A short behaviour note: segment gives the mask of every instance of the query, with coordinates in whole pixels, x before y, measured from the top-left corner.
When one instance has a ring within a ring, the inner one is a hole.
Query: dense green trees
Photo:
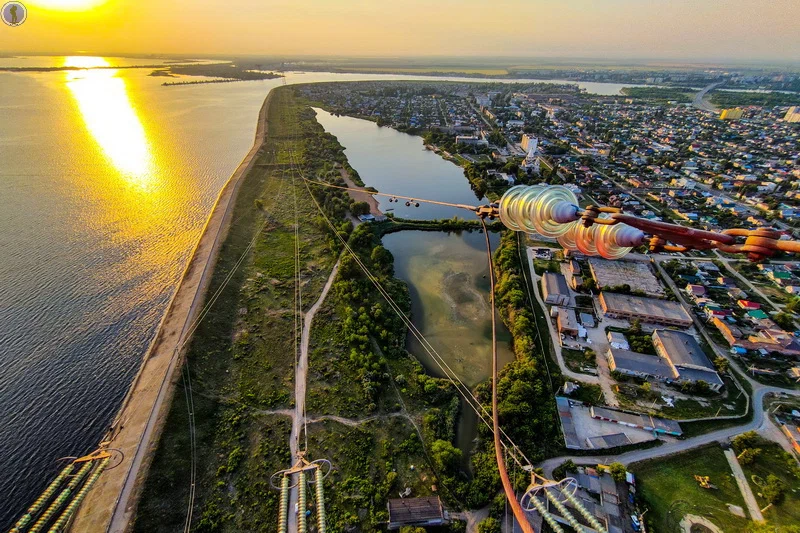
[[[450,441],[440,439],[433,442],[430,447],[431,451],[431,456],[435,466],[441,473],[450,474],[457,472],[462,458],[462,451],[454,446]]]
[[[370,207],[367,202],[361,201],[363,202],[354,202],[350,207],[351,214],[355,216],[365,215],[370,213]]]
[[[753,431],[748,431],[737,436],[733,438],[731,442],[734,450],[739,453],[745,449],[754,446],[758,440],[758,436],[757,432]]]
[[[762,450],[761,448],[745,448],[737,457],[737,458],[741,464],[746,465],[752,464],[759,455],[761,454]]]
[[[789,331],[793,331],[795,328],[793,316],[790,314],[785,312],[781,312],[774,315],[773,318],[774,322],[782,328]]]
[[[729,360],[726,357],[719,356],[714,359],[713,363],[718,372],[725,373],[729,370],[730,364]]]
[[[478,528],[478,533],[501,533],[502,531],[501,522],[497,519],[492,517],[488,517],[479,523]]]

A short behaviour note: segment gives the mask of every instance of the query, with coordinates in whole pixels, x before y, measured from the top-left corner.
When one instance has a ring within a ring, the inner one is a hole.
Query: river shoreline
[[[173,397],[176,371],[183,365],[185,348],[191,335],[191,327],[202,306],[220,249],[230,226],[233,211],[241,184],[254,166],[258,154],[266,139],[268,112],[272,94],[270,90],[259,112],[254,144],[221,190],[207,220],[200,237],[140,367],[116,416],[103,440],[109,442],[109,447],[121,450],[125,457],[120,465],[102,475],[77,514],[70,530],[84,532],[126,531],[134,515],[144,480],[149,467]]]

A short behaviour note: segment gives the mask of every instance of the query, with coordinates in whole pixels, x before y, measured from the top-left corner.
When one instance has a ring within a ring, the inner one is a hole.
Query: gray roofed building
[[[670,364],[662,358],[657,356],[638,353],[632,351],[610,348],[606,354],[610,370],[637,377],[644,378],[650,377],[662,381],[676,379],[679,375]]]
[[[593,406],[590,411],[593,418],[609,421],[624,425],[676,436],[680,436],[682,433],[679,423],[672,420],[654,417],[644,414],[634,413],[608,408]]]
[[[675,367],[681,381],[694,383],[702,380],[710,385],[712,390],[717,391],[724,387],[724,382],[721,378],[698,342],[693,336],[683,332],[659,329],[653,332],[653,343],[657,353]]]
[[[675,365],[699,368],[714,368],[699,344],[693,336],[679,331],[660,329],[653,332],[653,342],[657,352],[663,357],[668,358]]]
[[[600,293],[599,300],[604,313],[610,317],[630,319],[639,319],[644,322],[685,327],[692,325],[692,317],[679,303],[663,300],[605,292]]]
[[[388,529],[392,530],[407,526],[417,526],[421,527],[430,526],[436,526],[444,524],[449,520],[438,496],[413,498],[390,499],[387,504],[389,516],[389,520]]]
[[[568,305],[570,300],[569,291],[565,277],[561,273],[545,272],[542,278],[542,286],[543,296],[546,303],[561,306]]]
[[[701,369],[686,367],[678,367],[680,381],[696,382],[701,381],[708,383],[712,390],[719,390],[724,386],[724,382],[716,371],[707,369]]]
[[[605,435],[590,437],[586,439],[589,448],[612,448],[620,446],[624,446],[633,443],[625,433],[617,433],[615,434]]]
[[[614,331],[607,331],[607,338],[611,347],[616,349],[625,350],[629,350],[630,348],[628,341],[624,334],[620,332]]]
[[[578,327],[576,315],[573,309],[563,307],[559,307],[558,310],[557,323],[559,332],[573,336],[578,336]]]
[[[568,398],[556,396],[556,401],[557,409],[562,428],[562,432],[565,442],[565,447],[569,449],[582,449],[581,443],[576,430],[570,407],[570,402]]]

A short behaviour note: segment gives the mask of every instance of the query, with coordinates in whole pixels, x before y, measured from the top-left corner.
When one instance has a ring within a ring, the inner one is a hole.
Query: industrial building
[[[679,375],[679,381],[690,382],[704,381],[709,384],[712,390],[717,391],[721,389],[724,383],[714,367],[695,338],[691,335],[679,331],[659,329],[653,332],[653,344],[660,357],[668,361],[675,369]]]
[[[648,355],[611,347],[606,354],[610,370],[638,378],[670,382],[687,383],[706,382],[712,390],[719,391],[725,384],[693,336],[685,333],[671,330],[656,330],[653,334],[653,340],[658,356]]]
[[[624,350],[631,350],[627,339],[623,333],[615,331],[607,331],[607,338],[610,346],[615,349]]]
[[[645,414],[634,413],[602,407],[595,406],[591,408],[591,416],[596,419],[613,422],[622,425],[638,428],[657,433],[675,436],[681,436],[682,432],[679,423],[672,420],[655,417]]]
[[[572,336],[578,336],[578,325],[575,311],[569,308],[559,307],[558,309],[557,324],[559,333]]]
[[[784,117],[785,122],[800,122],[800,106],[791,106],[787,111],[786,115]]]
[[[621,294],[602,292],[599,298],[603,313],[613,318],[638,319],[644,322],[681,327],[689,327],[692,323],[692,318],[686,310],[678,303],[665,300],[657,300],[649,298],[632,296]]]
[[[660,381],[677,380],[678,374],[669,362],[660,357],[620,349],[610,348],[606,354],[610,370],[623,374],[644,379],[652,378]]]
[[[628,285],[631,290],[642,291],[645,295],[662,298],[665,294],[660,282],[651,271],[650,266],[646,263],[635,261],[626,261],[620,260],[614,261],[593,257],[588,260],[591,274],[599,289]]]
[[[568,305],[570,301],[570,294],[565,277],[559,273],[545,272],[542,278],[542,286],[543,296],[546,303],[554,305],[563,306]]]
[[[730,109],[723,109],[720,113],[719,118],[722,120],[737,120],[743,118],[744,110],[740,108],[732,108]]]

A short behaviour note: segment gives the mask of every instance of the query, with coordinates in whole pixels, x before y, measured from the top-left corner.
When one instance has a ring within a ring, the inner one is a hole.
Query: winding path
[[[337,260],[318,299],[303,317],[303,327],[301,335],[300,353],[295,370],[295,407],[292,419],[292,427],[290,437],[290,451],[292,464],[296,460],[299,447],[300,430],[306,425],[305,407],[307,384],[308,356],[311,328],[314,317],[324,301],[338,272],[340,261]],[[289,512],[289,531],[296,531],[296,513]],[[291,489],[290,500],[290,509],[293,509],[297,501],[297,487]]]
[[[339,261],[337,261],[318,299],[304,316],[303,321],[303,328],[301,336],[301,351],[295,371],[295,413],[293,419],[293,425],[291,433],[290,447],[292,458],[295,458],[298,450],[300,430],[305,421],[305,409],[308,363],[308,353],[310,341],[310,335],[313,319],[324,301],[333,283],[339,268]]]

